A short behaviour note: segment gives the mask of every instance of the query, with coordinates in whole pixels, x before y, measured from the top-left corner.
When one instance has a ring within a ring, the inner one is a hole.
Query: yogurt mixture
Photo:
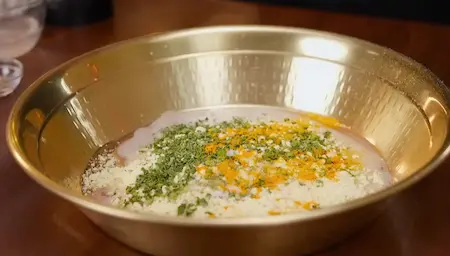
[[[348,133],[338,122],[332,119],[278,108],[254,106],[238,106],[222,108],[193,110],[181,112],[167,112],[151,125],[137,130],[132,138],[120,143],[118,147],[98,155],[91,162],[83,177],[83,192],[104,203],[140,212],[195,218],[213,218],[278,215],[318,209],[360,198],[391,185],[391,177],[384,161],[369,143]]]

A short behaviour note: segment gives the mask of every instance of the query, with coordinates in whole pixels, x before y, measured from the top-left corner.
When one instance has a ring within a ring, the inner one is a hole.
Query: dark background
[[[271,4],[295,6],[305,8],[317,9],[331,11],[354,13],[377,16],[401,19],[425,21],[439,23],[450,24],[449,2],[448,4],[446,0],[393,0],[239,0],[243,2],[255,2]]]

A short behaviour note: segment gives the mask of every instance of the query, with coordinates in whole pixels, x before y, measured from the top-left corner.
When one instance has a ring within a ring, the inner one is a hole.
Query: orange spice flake
[[[277,211],[270,210],[272,211],[268,211],[268,214],[272,216],[282,215],[281,214],[281,212]]]
[[[303,204],[299,201],[294,201],[294,203],[296,206],[300,206]]]
[[[260,199],[261,198],[260,195],[256,194],[250,196],[252,197],[250,198],[255,199]]]
[[[202,174],[206,173],[205,172],[208,168],[209,167],[204,165],[200,165],[196,167],[196,171]]]
[[[217,149],[217,146],[219,145],[211,144],[207,144],[205,147],[205,151],[208,153],[215,153]]]
[[[279,175],[269,175],[265,177],[265,186],[272,189],[278,187],[278,185],[284,184],[287,180],[286,177]]]
[[[313,201],[309,201],[304,203],[303,202],[302,207],[306,210],[312,210],[318,208],[319,204],[317,202]]]
[[[298,180],[307,181],[314,181],[318,179],[316,172],[311,169],[300,169],[298,172],[297,178]]]
[[[307,114],[307,118],[308,117],[312,120],[322,124],[329,127],[334,128],[340,127],[343,125],[336,119],[331,117],[319,115],[320,114],[309,113],[311,114]]]
[[[238,156],[241,158],[250,158],[256,153],[253,151],[244,151]]]
[[[235,170],[236,165],[230,160],[226,160],[222,162],[217,166],[219,172],[224,176],[228,184],[230,184],[234,183],[234,182],[237,177],[239,173],[237,170]]]
[[[216,218],[216,215],[215,214],[210,212],[206,212],[206,214],[207,214],[209,218]]]

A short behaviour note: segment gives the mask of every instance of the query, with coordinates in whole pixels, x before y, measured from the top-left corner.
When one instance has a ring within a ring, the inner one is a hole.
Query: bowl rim
[[[19,96],[11,110],[6,127],[6,140],[8,148],[15,160],[28,176],[47,190],[73,203],[80,208],[120,219],[153,223],[175,225],[202,226],[267,226],[303,222],[339,214],[381,201],[415,184],[436,169],[450,154],[450,132],[446,137],[444,143],[433,158],[422,168],[407,178],[379,192],[348,202],[313,211],[274,216],[205,219],[183,218],[177,217],[135,212],[97,203],[56,183],[39,171],[24,155],[14,133],[14,126],[25,103],[42,82],[55,73],[67,67],[88,56],[94,55],[102,51],[129,43],[137,43],[143,40],[154,42],[180,37],[211,32],[221,32],[225,31],[242,32],[304,33],[347,41],[365,45],[385,51],[399,59],[412,65],[421,70],[433,80],[436,87],[440,89],[444,97],[450,102],[450,91],[437,76],[421,64],[402,54],[377,44],[353,37],[331,32],[302,28],[279,26],[251,25],[229,25],[225,26],[209,26],[158,33],[153,33],[116,42],[93,50],[71,59],[46,72],[35,81]]]

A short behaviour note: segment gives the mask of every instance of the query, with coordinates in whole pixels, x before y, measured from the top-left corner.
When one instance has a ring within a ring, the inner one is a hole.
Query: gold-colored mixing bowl
[[[78,206],[92,221],[113,237],[139,250],[157,255],[293,255],[315,251],[340,240],[372,219],[381,209],[386,198],[410,186],[431,172],[449,154],[449,91],[430,71],[408,58],[388,49],[354,38],[318,31],[278,27],[252,26],[231,26],[194,29],[137,38],[102,48],[70,61],[45,74],[26,90],[14,106],[7,127],[8,145],[15,158],[30,177],[47,189]],[[82,196],[80,192],[80,177],[89,159],[100,147],[150,123],[166,110],[214,106],[225,104],[260,104],[286,107],[335,117],[374,144],[385,158],[395,179],[395,185],[376,194],[344,204],[305,213],[269,217],[201,220],[139,214],[101,205]]]

